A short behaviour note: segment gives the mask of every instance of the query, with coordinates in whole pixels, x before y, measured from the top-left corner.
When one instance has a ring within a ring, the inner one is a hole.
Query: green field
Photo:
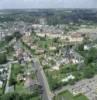
[[[12,85],[14,84],[12,83],[16,83],[17,78],[16,80],[18,74],[22,72],[23,69],[19,63],[15,63],[17,64],[12,64],[12,68],[11,69],[12,71],[9,84]]]
[[[87,97],[83,96],[85,95],[80,94],[76,96],[74,96],[68,91],[66,91],[61,93],[57,96],[53,98],[55,99],[53,100],[88,100]]]
[[[87,100],[89,99],[85,96],[81,94],[79,95],[74,97],[75,99],[73,100]]]

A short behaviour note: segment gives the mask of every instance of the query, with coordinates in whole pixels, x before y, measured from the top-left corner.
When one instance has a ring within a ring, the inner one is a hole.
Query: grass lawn
[[[30,91],[25,88],[23,83],[19,83],[21,84],[17,84],[16,87],[15,92],[20,94],[31,95],[32,95],[32,97],[31,98],[30,100],[37,100],[41,100],[39,95],[37,94],[38,95],[33,95]]]
[[[16,87],[15,92],[21,94],[31,95],[32,93],[25,88],[24,87],[23,83],[21,84],[17,84]],[[37,96],[34,95],[33,97],[33,94],[30,100],[41,100],[39,95],[37,93]]]
[[[54,100],[74,100],[73,97],[73,96],[70,92],[66,91],[59,94],[59,95],[54,98]]]
[[[31,97],[33,98],[30,100],[41,100],[39,96],[35,97]]]
[[[9,84],[12,85],[13,85],[13,83],[17,81],[17,76],[19,73],[23,73],[24,67],[23,69],[23,65],[22,67],[19,63],[14,63],[16,64],[12,64],[12,68],[11,69],[12,71]]]
[[[29,91],[26,90],[28,89],[24,88],[24,84],[22,83],[18,83],[20,84],[16,84],[15,92],[20,93],[27,93],[28,95]]]
[[[37,44],[40,46],[44,47],[46,43],[48,46],[52,44],[53,40],[48,38],[43,38],[45,39],[41,39],[37,41]]]
[[[14,64],[12,66],[12,73],[14,78],[16,79],[16,76],[20,73],[21,69],[22,69],[20,64],[18,63]]]
[[[13,80],[17,81],[17,75],[22,72],[23,72],[24,68],[23,66],[22,66],[18,63],[14,64],[13,63],[12,68],[11,79],[15,79]],[[24,93],[27,92],[25,93],[29,92],[24,88],[24,86],[23,82],[19,83],[17,82],[16,84],[15,91],[20,93]]]
[[[0,88],[0,96],[3,92],[3,90],[4,89]]]
[[[87,97],[81,94],[79,95],[74,97],[75,99],[73,100],[88,100]]]
[[[85,96],[81,94],[76,96],[72,96],[74,95],[72,94],[68,91],[66,91],[61,93],[57,96],[53,98],[55,99],[53,100],[88,100],[86,96],[85,98]]]

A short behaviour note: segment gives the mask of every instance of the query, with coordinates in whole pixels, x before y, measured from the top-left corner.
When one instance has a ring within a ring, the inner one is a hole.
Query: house
[[[84,45],[84,50],[89,50],[90,48],[88,45]]]
[[[1,74],[4,70],[2,67],[0,70]]]
[[[49,50],[53,51],[56,50],[56,47],[52,46],[53,47],[49,47]]]
[[[42,49],[38,49],[34,52],[37,54],[43,54],[45,51]]]
[[[76,64],[84,62],[83,57],[78,53],[72,49],[68,50],[66,50],[64,55],[65,57],[66,63],[71,63]]]
[[[46,34],[42,33],[37,33],[36,35],[40,37],[45,37]]]
[[[85,44],[84,46],[84,50],[88,50],[92,48],[97,48],[97,45],[92,43],[88,44]]]
[[[68,82],[70,80],[74,80],[75,78],[75,76],[71,75],[67,76],[66,78],[62,79],[62,82]]]
[[[18,74],[17,77],[17,81],[21,81],[25,80],[25,79],[22,74]]]
[[[60,69],[59,66],[56,66],[52,67],[52,70],[59,70]]]
[[[31,46],[31,49],[37,49],[37,47],[38,46],[35,45]]]

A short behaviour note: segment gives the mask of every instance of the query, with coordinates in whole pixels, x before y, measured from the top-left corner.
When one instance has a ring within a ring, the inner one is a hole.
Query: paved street
[[[5,89],[5,93],[8,93],[9,91],[9,81],[11,74],[11,63],[6,64],[9,66],[8,77],[7,76],[7,81]]]
[[[40,84],[43,88],[42,100],[52,100],[52,95],[50,90],[49,87],[45,74],[38,60],[34,59],[34,63],[33,64],[36,69],[37,77],[38,80]]]

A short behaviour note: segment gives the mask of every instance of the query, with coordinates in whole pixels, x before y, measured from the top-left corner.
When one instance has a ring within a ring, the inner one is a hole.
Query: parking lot
[[[89,100],[97,100],[97,76],[95,76],[95,77],[91,79],[86,79],[78,82],[74,85],[70,87],[72,88],[69,88],[69,91],[75,95],[79,94],[77,93],[82,93],[86,96],[87,96]]]

